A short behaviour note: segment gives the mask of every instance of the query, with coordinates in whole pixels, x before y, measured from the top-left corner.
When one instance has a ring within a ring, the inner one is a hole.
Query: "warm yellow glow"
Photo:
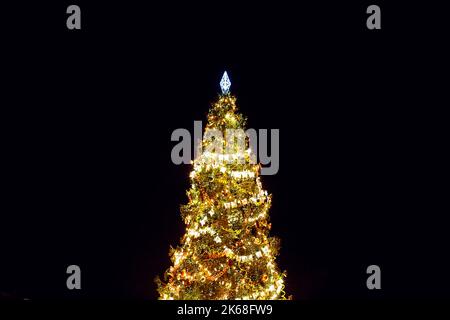
[[[251,162],[252,151],[247,144],[246,149],[233,153],[203,152],[192,162],[193,168],[190,175],[192,185],[187,194],[190,202],[182,207],[182,215],[187,228],[179,247],[171,251],[172,266],[166,272],[166,282],[159,282],[160,300],[184,299],[285,299],[284,286],[285,274],[279,271],[275,262],[275,257],[278,251],[277,242],[269,236],[270,225],[268,215],[271,204],[271,195],[263,189],[259,173],[260,166]],[[227,94],[221,96],[209,112],[206,130],[213,129],[223,130],[227,128],[244,128],[245,124],[244,118],[236,112],[235,97]],[[203,140],[204,147],[210,142]],[[228,142],[223,140],[224,148]]]

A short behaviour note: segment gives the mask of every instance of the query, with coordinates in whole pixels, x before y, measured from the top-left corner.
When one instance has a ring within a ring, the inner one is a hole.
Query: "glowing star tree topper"
[[[231,85],[231,82],[226,71],[225,71],[220,82],[220,86],[223,94],[225,94],[229,93],[229,89]]]
[[[279,239],[268,236],[272,225],[269,221],[269,212],[272,196],[263,189],[260,177],[260,165],[252,161],[253,154],[247,141],[238,147],[235,139],[228,140],[218,136],[213,140],[206,138],[208,130],[240,129],[243,133],[245,126],[245,118],[237,112],[236,98],[229,93],[231,83],[225,71],[220,84],[222,93],[209,110],[208,119],[202,144],[204,150],[217,143],[227,149],[226,154],[216,150],[201,153],[193,162],[193,169],[190,174],[191,186],[187,192],[188,204],[181,206],[181,215],[187,228],[178,247],[170,250],[172,265],[165,273],[163,281],[157,279],[159,298],[165,300],[262,299],[286,299],[284,288],[285,273],[279,270],[276,262],[279,246]]]

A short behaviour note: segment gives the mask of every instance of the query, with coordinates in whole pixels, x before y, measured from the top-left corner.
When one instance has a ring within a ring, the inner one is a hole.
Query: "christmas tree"
[[[268,215],[272,197],[263,189],[259,175],[260,165],[256,163],[256,157],[244,132],[245,118],[237,112],[236,99],[229,91],[231,83],[225,71],[221,81],[222,93],[210,109],[203,139],[201,146],[203,151],[193,162],[193,170],[190,175],[191,187],[187,193],[189,202],[181,207],[181,214],[186,226],[186,231],[178,248],[171,248],[170,255],[173,265],[165,272],[164,281],[157,279],[158,291],[162,300],[221,299],[285,299],[284,282],[285,273],[281,273],[278,269],[275,260],[279,247],[279,240],[269,236],[270,225]],[[224,135],[210,133],[234,132],[234,136]]]

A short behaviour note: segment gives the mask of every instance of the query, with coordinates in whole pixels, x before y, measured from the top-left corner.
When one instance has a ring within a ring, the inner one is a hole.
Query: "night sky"
[[[0,294],[17,298],[94,299],[98,298],[157,299],[155,279],[171,265],[168,255],[170,245],[176,246],[185,229],[178,208],[187,202],[190,166],[171,163],[171,132],[179,127],[193,131],[193,120],[206,120],[206,113],[220,91],[219,82],[224,70],[228,71],[240,111],[247,116],[251,128],[280,129],[280,169],[277,175],[261,177],[264,188],[273,195],[271,234],[282,239],[278,266],[288,272],[286,292],[298,300],[350,298],[354,299],[450,297],[447,224],[444,218],[448,213],[439,200],[448,197],[441,184],[447,181],[440,167],[447,144],[440,143],[442,112],[433,108],[446,105],[438,95],[446,83],[438,81],[444,55],[436,32],[425,32],[422,26],[405,23],[419,9],[405,6],[382,8],[382,31],[367,31],[365,9],[370,3],[299,5],[260,3],[245,7],[229,3],[224,5],[170,4],[163,6],[103,2],[96,5],[79,0],[82,13],[82,30],[71,32],[65,28],[65,9],[70,3],[31,5],[26,9],[12,8],[7,56],[6,83],[2,91],[2,182]],[[66,268],[73,263],[82,269],[82,291],[66,290]],[[381,267],[382,291],[369,291],[366,287],[366,268],[373,263]]]

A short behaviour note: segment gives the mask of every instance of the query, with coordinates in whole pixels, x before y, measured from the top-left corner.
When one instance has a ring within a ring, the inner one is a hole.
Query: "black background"
[[[228,70],[240,110],[248,117],[250,128],[280,128],[280,169],[277,175],[263,177],[263,185],[273,196],[272,233],[283,240],[278,265],[288,272],[286,292],[298,300],[351,298],[356,299],[449,297],[446,207],[442,206],[448,182],[441,166],[448,144],[441,140],[446,137],[442,113],[448,106],[441,93],[449,86],[444,70],[445,46],[444,20],[438,16],[442,10],[435,5],[378,2],[382,11],[382,30],[367,31],[365,10],[370,3],[309,2],[295,5],[283,2],[255,2],[245,5],[230,2],[146,4],[127,1],[121,3],[76,1],[82,12],[82,31],[66,29],[66,7],[72,3],[64,2],[5,6],[2,15],[3,52],[2,91],[2,184],[0,290],[3,297],[36,299],[45,298],[100,298],[157,299],[154,278],[170,266],[169,245],[176,246],[185,229],[179,214],[179,205],[187,202],[185,192],[189,187],[189,165],[172,165],[170,135],[175,128],[186,128],[193,132],[193,120],[204,120],[209,107],[219,92],[218,82],[224,70]],[[66,266],[78,264],[82,271],[82,291],[66,290]],[[382,269],[382,291],[366,290],[366,268],[373,263]]]

